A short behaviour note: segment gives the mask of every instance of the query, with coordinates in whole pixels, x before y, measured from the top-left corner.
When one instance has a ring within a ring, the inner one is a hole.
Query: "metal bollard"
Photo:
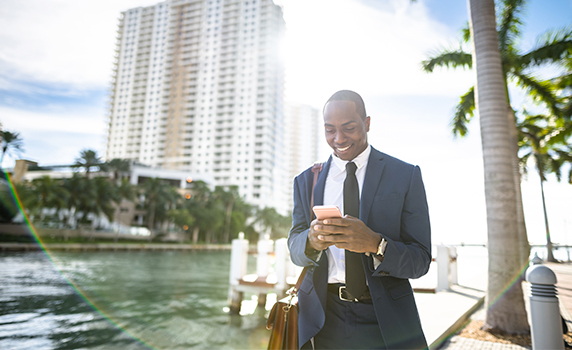
[[[528,268],[526,272],[526,279],[530,284],[530,297],[529,297],[531,328],[532,348],[539,350],[557,349],[564,350],[563,332],[559,306],[559,302],[555,285],[557,281],[556,275],[551,269],[543,265],[535,265]]]

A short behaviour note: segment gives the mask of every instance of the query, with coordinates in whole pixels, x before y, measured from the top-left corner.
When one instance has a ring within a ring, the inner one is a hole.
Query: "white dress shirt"
[[[343,187],[346,176],[346,164],[349,163],[332,154],[332,160],[326,180],[324,192],[324,205],[336,205],[345,216],[345,212],[343,206]],[[328,283],[345,283],[345,250],[332,245],[326,251],[328,258]],[[357,166],[356,173],[359,188],[360,200],[367,166],[372,147],[369,144],[364,151],[352,160]]]

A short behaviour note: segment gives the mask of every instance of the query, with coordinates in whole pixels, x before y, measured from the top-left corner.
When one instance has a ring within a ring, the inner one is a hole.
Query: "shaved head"
[[[365,119],[367,115],[366,113],[365,106],[363,100],[359,94],[353,91],[349,90],[340,90],[332,95],[328,100],[326,104],[332,101],[347,101],[354,102],[356,111],[361,118]]]

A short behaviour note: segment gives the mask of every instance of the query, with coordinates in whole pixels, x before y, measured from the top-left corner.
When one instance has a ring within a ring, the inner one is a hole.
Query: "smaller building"
[[[202,181],[213,187],[214,180],[207,174],[196,174],[191,172],[158,168],[132,162],[129,171],[121,173],[119,178],[128,178],[132,185],[141,185],[148,179],[158,178],[176,188],[181,195],[190,194],[191,190],[191,183],[194,181]],[[106,217],[102,216],[97,218],[92,218],[93,223],[97,222],[98,227],[115,232],[129,234],[133,234],[133,228],[142,226],[145,220],[145,211],[138,209],[136,201],[129,201],[124,199],[116,207],[113,222],[109,222]],[[73,167],[69,165],[58,165],[40,166],[36,163],[21,159],[16,161],[16,165],[12,172],[12,178],[14,182],[27,181],[31,181],[46,176],[57,179],[71,178],[74,174],[78,172],[78,168]],[[111,179],[117,175],[112,172],[98,171],[90,173],[90,178],[99,177],[107,177]],[[61,215],[67,215],[66,210],[61,210]]]

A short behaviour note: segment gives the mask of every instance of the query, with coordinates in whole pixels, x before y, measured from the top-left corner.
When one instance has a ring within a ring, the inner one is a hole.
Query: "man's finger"
[[[350,223],[344,218],[327,218],[329,219],[324,219],[323,222],[324,225],[341,226],[348,226]]]
[[[332,244],[346,243],[347,241],[347,237],[343,235],[337,235],[333,234],[335,235],[319,235],[318,238],[320,242],[324,242]]]

